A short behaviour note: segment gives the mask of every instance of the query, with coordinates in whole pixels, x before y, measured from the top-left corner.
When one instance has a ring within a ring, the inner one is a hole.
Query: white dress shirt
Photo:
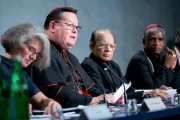
[[[180,53],[176,47],[175,46],[175,51],[178,56],[178,61],[180,67]]]

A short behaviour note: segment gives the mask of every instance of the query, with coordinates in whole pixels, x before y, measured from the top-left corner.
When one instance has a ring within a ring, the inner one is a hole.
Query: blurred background
[[[99,28],[106,28],[111,30],[115,37],[117,44],[117,48],[115,52],[113,60],[115,60],[121,67],[123,75],[125,74],[128,63],[132,56],[143,47],[142,42],[143,32],[145,27],[150,24],[155,23],[161,24],[165,28],[166,34],[166,40],[171,43],[177,31],[180,27],[180,0],[0,0],[0,36],[6,30],[10,27],[20,23],[32,23],[41,27],[43,27],[44,22],[47,15],[52,8],[59,6],[70,6],[76,8],[78,11],[79,25],[83,27],[79,34],[76,44],[71,51],[78,58],[80,62],[86,57],[90,55],[89,45],[89,41],[92,31]],[[0,55],[4,54],[5,52],[2,46],[0,44]]]

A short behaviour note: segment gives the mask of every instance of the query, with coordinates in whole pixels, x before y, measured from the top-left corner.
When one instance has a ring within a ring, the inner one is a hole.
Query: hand
[[[29,109],[29,115],[32,115],[32,104],[29,103],[28,105]]]
[[[152,91],[151,90],[150,94],[152,97],[156,97],[169,98],[170,97],[169,94],[161,90],[157,89],[156,89]]]
[[[118,104],[124,104],[124,95],[123,95],[115,102]]]
[[[113,94],[115,93],[109,93],[111,94],[106,94],[105,96],[108,103],[115,103],[114,95]]]
[[[98,101],[104,100],[104,95],[99,95],[101,96],[93,97],[93,98],[90,103],[90,105],[97,104],[100,102]],[[115,93],[111,93],[109,94],[105,94],[105,99],[106,99],[108,103],[115,103],[115,102],[113,94]]]
[[[164,66],[169,69],[173,70],[176,66],[177,61],[178,57],[176,53],[172,50],[170,50],[167,46],[166,50],[167,48],[166,56],[165,54]]]
[[[163,85],[158,89],[162,90],[166,90],[173,89],[172,87],[168,87]]]
[[[52,110],[55,109],[60,109],[61,107],[61,105],[57,102],[53,100],[51,100],[48,104],[48,105],[45,109],[45,110],[44,114],[48,115],[46,114],[51,114]]]

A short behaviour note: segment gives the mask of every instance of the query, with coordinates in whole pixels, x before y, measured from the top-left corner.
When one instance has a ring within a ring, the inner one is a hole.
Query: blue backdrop
[[[180,9],[179,11],[180,1],[178,0],[0,0],[0,34],[10,27],[16,24],[28,22],[42,27],[46,16],[53,7],[59,6],[70,6],[75,8],[79,10],[78,15],[79,23],[83,28],[79,35],[78,40],[75,47],[70,51],[76,55],[80,62],[87,56],[89,55],[90,51],[88,46],[90,37],[92,31],[98,28],[106,28],[110,29],[113,33],[116,39],[117,43],[117,48],[113,58],[116,62],[120,64],[123,73],[125,73],[128,63],[130,59],[136,52],[142,48],[142,43],[143,31],[145,27],[149,24],[154,23],[158,23],[165,27],[167,40],[172,40],[175,34],[177,29],[180,28]],[[4,50],[0,44],[0,54],[4,54]]]

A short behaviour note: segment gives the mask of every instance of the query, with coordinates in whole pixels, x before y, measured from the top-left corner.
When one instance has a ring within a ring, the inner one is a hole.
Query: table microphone
[[[107,64],[108,63],[104,63],[102,64],[103,66],[105,71],[108,70],[114,74],[122,83],[124,90],[124,96],[125,104],[127,104],[127,95],[125,87],[125,84],[123,80],[121,79],[123,78],[121,78],[112,70],[110,68]]]
[[[96,85],[102,87],[103,91],[103,98],[104,100],[103,101],[99,101],[100,104],[105,102],[106,105],[108,105],[107,98],[106,100],[105,93],[106,95],[105,91],[104,86],[98,84],[94,84],[96,87]],[[68,87],[68,85],[81,85],[85,86],[85,84],[81,83],[62,83],[58,82],[58,87],[59,85],[62,86]]]
[[[180,72],[177,72],[173,70],[167,68],[162,65],[157,63],[156,61],[152,60],[153,62],[156,66],[168,71],[170,71],[170,72],[175,74],[179,76],[180,74]],[[180,93],[180,89],[177,88],[177,92]],[[160,87],[159,85],[158,87]]]
[[[156,66],[161,67],[163,69],[167,70],[176,74],[180,75],[180,73],[173,70],[167,68],[162,65],[158,64],[156,61],[152,60]]]

